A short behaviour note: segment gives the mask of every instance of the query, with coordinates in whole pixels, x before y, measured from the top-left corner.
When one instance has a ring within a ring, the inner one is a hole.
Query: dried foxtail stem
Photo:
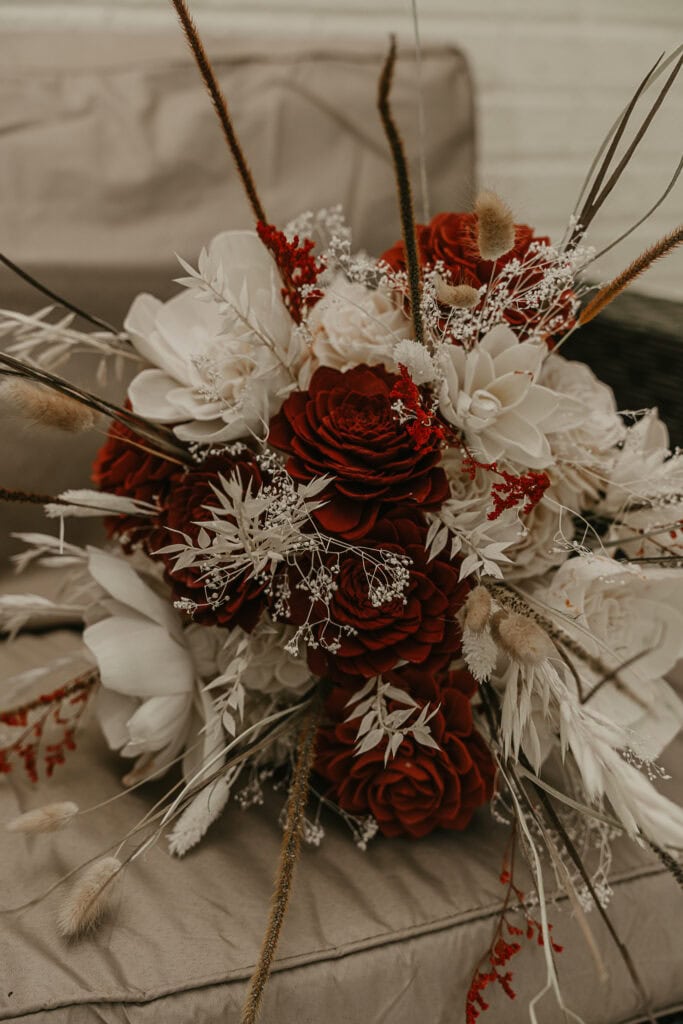
[[[64,801],[45,805],[22,814],[9,821],[6,826],[7,831],[22,833],[36,833],[57,831],[66,827],[78,813],[79,809],[78,805],[70,801]]]
[[[14,374],[3,382],[2,392],[26,418],[35,424],[73,433],[79,433],[93,428],[99,419],[96,411],[71,397],[56,391],[43,384],[36,383]]]
[[[119,335],[119,331],[104,320],[85,311],[56,293],[43,284],[4,254],[0,253],[0,262],[15,274],[38,291],[58,304],[98,328],[114,335]]]
[[[113,882],[123,868],[121,862],[116,857],[105,857],[90,865],[79,878],[65,898],[59,912],[57,922],[60,933],[67,938],[76,938],[85,934],[99,924],[109,908]]]
[[[674,249],[683,243],[683,224],[678,227],[648,248],[629,265],[623,272],[602,288],[586,306],[581,313],[579,319],[579,325],[587,324],[620,294],[638,277],[651,267],[656,261],[664,257]]]
[[[652,122],[683,65],[683,54],[681,54],[654,102],[635,133],[632,140],[607,181],[605,179],[615,157],[616,151],[640,97],[670,62],[671,58],[660,68],[662,57],[659,58],[640,84],[629,103],[613,128],[610,141],[604,144],[589,173],[589,179],[584,187],[589,189],[580,211],[575,210],[574,221],[575,225],[568,242],[570,246],[582,237],[624,172],[646,132]],[[595,164],[604,151],[605,155],[596,171]],[[680,54],[680,48],[675,53]]]
[[[217,115],[256,220],[267,222],[266,216],[257,193],[252,175],[238,139],[229,113],[226,101],[204,48],[197,29],[190,14],[185,0],[171,0],[179,19],[189,45]]]
[[[378,108],[393,160],[399,199],[399,205],[408,276],[412,319],[414,328],[415,340],[420,343],[424,343],[424,333],[421,306],[421,276],[419,252],[415,226],[411,186],[403,143],[399,132],[392,116],[389,99],[396,59],[396,39],[392,35],[389,50],[380,78],[378,92]]]
[[[495,261],[507,253],[513,248],[515,240],[515,226],[512,212],[506,203],[494,192],[490,190],[483,190],[477,196],[474,207],[477,218],[477,241],[479,252],[483,260],[490,261]]]
[[[287,815],[269,921],[257,964],[253,973],[242,1013],[241,1024],[255,1024],[258,1018],[265,989],[270,973],[290,897],[294,870],[300,849],[302,829],[309,788],[309,781],[314,758],[317,730],[321,712],[320,700],[315,700],[307,712],[300,730],[293,776],[287,806]]]
[[[470,309],[476,306],[479,301],[479,294],[478,290],[471,286],[466,284],[452,285],[446,282],[441,276],[437,275],[435,285],[436,297],[440,304],[457,308]]]

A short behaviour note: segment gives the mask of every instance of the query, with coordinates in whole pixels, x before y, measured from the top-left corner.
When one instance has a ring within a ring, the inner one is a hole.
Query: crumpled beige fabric
[[[110,920],[93,938],[71,945],[57,937],[54,922],[59,892],[23,912],[0,915],[0,1020],[38,1024],[220,1024],[235,1022],[261,941],[278,854],[281,795],[268,797],[265,806],[244,812],[232,805],[196,850],[180,861],[170,856],[163,840],[126,874]],[[507,831],[484,810],[465,834],[436,834],[419,841],[375,839],[364,853],[357,849],[344,825],[328,814],[323,819],[327,835],[319,848],[304,848],[275,970],[264,1003],[263,1024],[416,1024],[460,1024],[464,1019],[464,998],[474,966],[490,941],[502,894],[498,878]],[[609,913],[635,960],[657,1011],[683,1006],[683,978],[680,971],[680,891],[654,858],[628,841],[617,843]],[[0,832],[0,907],[4,910],[38,895],[62,875],[124,836],[162,793],[159,783],[126,795],[59,834],[28,837]],[[549,910],[556,939],[566,948],[557,961],[566,998],[587,1024],[615,1024],[642,1019],[636,994],[597,914],[589,918],[611,974],[600,986],[592,959],[563,898]],[[35,788],[17,773],[0,777],[0,821],[48,801],[70,799],[85,807],[120,792],[124,762],[108,752],[93,721],[81,735],[77,750],[50,781]],[[62,630],[25,635],[0,650],[0,672],[7,687],[18,672],[82,650],[77,632]],[[527,1024],[527,1002],[544,984],[543,952],[531,943],[513,962],[517,1000],[493,994],[489,1021]],[[539,1021],[549,1023],[560,1019],[550,996],[540,1009]],[[665,765],[680,766],[683,738],[666,751]],[[683,798],[680,770],[677,783],[667,785],[668,796]],[[52,676],[55,686],[66,678],[63,667]]]

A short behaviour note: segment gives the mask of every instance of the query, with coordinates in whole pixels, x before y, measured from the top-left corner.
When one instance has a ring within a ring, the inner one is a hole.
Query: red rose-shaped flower
[[[147,452],[148,444],[126,426],[114,421],[109,430],[107,439],[97,454],[92,471],[93,483],[103,491],[162,506],[168,497],[174,481],[183,471],[183,466]],[[105,518],[105,526],[109,535],[118,537],[127,551],[139,545],[144,546],[156,522],[149,517],[117,516]]]
[[[179,541],[181,532],[196,542],[202,523],[212,518],[210,507],[219,508],[219,503],[211,485],[219,486],[218,473],[227,478],[237,472],[246,490],[249,485],[260,487],[262,480],[259,466],[248,456],[232,456],[226,453],[208,457],[200,466],[191,469],[176,480],[175,485],[168,495],[156,529],[148,539],[149,552],[165,562],[167,579],[172,589],[174,599],[189,599],[198,605],[192,616],[196,622],[226,626],[236,624],[249,631],[255,626],[264,606],[264,583],[245,573],[230,585],[229,591],[220,593],[220,604],[209,600],[204,569],[196,566],[176,570],[174,554],[154,552]]]
[[[296,481],[307,482],[324,474],[334,478],[324,495],[327,505],[313,513],[319,524],[330,533],[349,540],[363,538],[374,526],[383,510],[398,504],[408,504],[426,509],[438,507],[448,495],[447,478],[439,466],[440,452],[436,438],[417,451],[405,426],[400,423],[392,408],[391,390],[398,378],[379,367],[361,365],[345,372],[322,367],[313,374],[309,390],[293,392],[271,422],[269,440],[274,447],[288,453],[287,470]]]
[[[518,259],[523,262],[532,242],[549,243],[548,237],[535,237],[531,227],[524,225],[515,225],[515,243],[510,251],[495,262],[484,260],[480,256],[477,243],[477,216],[473,213],[442,213],[435,216],[428,225],[417,225],[417,234],[421,260],[424,266],[432,267],[441,260],[449,274],[453,284],[466,284],[478,289],[490,281],[495,267],[496,273],[511,260]],[[514,327],[521,328],[520,337],[524,335],[523,327],[534,327],[534,309],[521,309],[516,306],[505,310],[506,318]],[[399,241],[382,255],[381,259],[394,269],[405,270],[405,254],[403,242]],[[537,266],[523,270],[516,284],[528,288],[541,280],[542,273]]]
[[[395,757],[384,763],[386,741],[359,756],[355,754],[359,719],[346,720],[351,710],[348,706],[349,690],[345,686],[334,689],[327,700],[328,724],[319,729],[315,769],[329,784],[328,795],[345,811],[358,816],[373,814],[382,833],[389,837],[404,835],[417,839],[438,828],[461,830],[468,825],[476,808],[490,799],[493,787],[494,764],[486,744],[474,727],[470,699],[477,686],[466,672],[453,672],[444,677],[440,685],[430,682],[423,695],[411,688],[420,708],[426,704],[439,709],[428,724],[438,749],[420,743],[409,736],[404,739]],[[389,702],[389,712],[400,706]]]
[[[341,556],[329,605],[326,609],[321,602],[311,602],[310,595],[292,579],[291,619],[295,624],[318,623],[312,628],[321,645],[309,651],[309,663],[314,673],[322,677],[335,674],[368,677],[387,672],[401,661],[419,665],[439,654],[443,655],[458,651],[460,635],[455,617],[469,590],[468,582],[459,582],[459,567],[440,557],[429,560],[425,548],[426,528],[416,515],[403,507],[388,513],[364,542],[362,551],[351,551]],[[401,594],[380,603],[373,603],[370,591],[370,576],[375,585],[383,580],[379,548],[410,560],[406,567],[407,583]],[[336,650],[328,650],[330,640],[339,643]]]

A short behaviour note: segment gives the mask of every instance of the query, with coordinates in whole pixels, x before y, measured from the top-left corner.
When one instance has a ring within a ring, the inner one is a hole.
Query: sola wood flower
[[[408,432],[395,415],[392,392],[397,379],[382,368],[361,365],[345,373],[325,368],[317,369],[306,392],[293,392],[286,400],[280,413],[271,421],[269,440],[274,447],[290,454],[285,467],[294,480],[306,483],[325,474],[334,477],[324,494],[327,503],[315,512],[315,518],[324,530],[348,540],[358,540],[371,530],[383,510],[397,504],[408,504],[426,509],[438,507],[448,494],[446,476],[438,466],[440,453],[438,440],[434,439],[417,450]]]
[[[231,440],[262,431],[263,425],[279,406],[283,389],[292,384],[292,321],[280,295],[280,280],[275,263],[254,232],[227,232],[217,236],[200,258],[198,272],[184,264],[191,276],[182,280],[189,288],[164,304],[147,294],[137,297],[124,324],[138,352],[153,365],[136,376],[128,389],[133,411],[156,422],[174,424],[177,437],[192,441]]]
[[[89,572],[110,599],[103,602],[104,617],[85,628],[83,639],[98,664],[102,686],[96,697],[97,714],[109,745],[126,756],[139,758],[138,767],[145,763],[155,767],[164,766],[180,752],[187,738],[195,672],[192,660],[184,640],[180,619],[169,602],[156,594],[123,559],[92,548],[88,563]]]
[[[491,330],[478,346],[468,352],[460,346],[445,344],[438,349],[437,358],[444,375],[439,395],[441,412],[445,420],[461,431],[469,448],[476,454],[478,461],[490,463],[505,459],[533,469],[542,469],[551,463],[552,456],[547,434],[556,422],[554,418],[561,400],[559,395],[537,383],[545,351],[533,342],[520,342],[508,327],[500,325]]]

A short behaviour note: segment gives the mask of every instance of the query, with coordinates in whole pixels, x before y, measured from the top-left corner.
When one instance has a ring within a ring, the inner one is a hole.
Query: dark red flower
[[[210,625],[230,626],[236,624],[247,630],[253,629],[264,607],[264,583],[246,574],[231,584],[227,592],[220,593],[220,604],[213,605],[207,595],[207,582],[202,568],[195,566],[180,570],[174,567],[175,559],[172,554],[154,554],[160,549],[181,540],[180,532],[196,542],[202,523],[213,517],[208,509],[220,506],[211,485],[218,485],[218,474],[228,477],[237,472],[246,490],[249,485],[259,487],[262,481],[260,469],[250,455],[236,456],[222,453],[210,457],[175,480],[175,485],[168,495],[154,531],[148,538],[148,551],[165,563],[167,579],[171,587],[174,599],[189,599],[198,605],[192,616],[195,621]]]
[[[307,482],[323,474],[335,477],[324,495],[328,503],[314,514],[320,525],[330,533],[352,541],[362,538],[372,529],[383,511],[397,504],[408,504],[425,509],[437,508],[448,495],[447,478],[439,466],[440,451],[438,438],[433,437],[418,450],[405,426],[400,423],[393,410],[391,392],[398,379],[380,367],[362,365],[345,372],[322,367],[315,372],[308,391],[296,391],[287,398],[280,412],[271,420],[269,440],[274,447],[288,453],[287,470],[296,481]]]
[[[291,619],[295,624],[318,623],[313,629],[321,645],[309,651],[309,664],[317,676],[361,676],[366,678],[389,671],[402,661],[419,665],[438,655],[450,655],[459,649],[460,635],[455,617],[469,590],[468,582],[459,582],[459,566],[440,557],[429,560],[425,549],[426,527],[416,512],[403,508],[390,511],[363,542],[364,553],[354,550],[342,555],[335,581],[336,587],[327,610],[321,603],[311,603],[308,593],[297,587],[297,580],[292,580]],[[407,586],[401,595],[375,606],[369,593],[369,575],[372,571],[372,549],[381,549],[409,559]],[[325,648],[330,641],[339,641],[336,652]],[[350,629],[353,635],[344,635],[343,629]]]
[[[421,261],[425,267],[432,267],[441,260],[449,274],[453,284],[466,284],[478,289],[490,281],[495,267],[496,272],[513,259],[524,260],[532,241],[550,245],[548,237],[535,237],[532,228],[527,225],[515,225],[515,242],[512,250],[495,262],[482,260],[477,245],[477,216],[473,213],[440,213],[434,217],[428,225],[417,225],[417,232]],[[521,309],[516,306],[505,311],[506,320],[518,329],[518,333],[523,339],[525,327],[532,328],[538,313],[533,309]],[[382,255],[381,259],[394,269],[405,270],[405,255],[403,242],[399,241]],[[541,273],[538,268],[524,270],[516,283],[529,287],[541,280]]]
[[[418,743],[411,737],[405,737],[396,755],[384,765],[385,740],[369,751],[356,756],[358,718],[347,722],[349,691],[347,687],[335,687],[327,701],[328,723],[319,729],[315,769],[329,784],[328,794],[345,811],[358,816],[373,814],[382,833],[390,837],[404,835],[414,838],[422,837],[437,828],[461,830],[468,825],[476,808],[490,799],[493,787],[494,763],[485,742],[474,727],[470,700],[477,686],[466,672],[451,672],[442,676],[440,683],[429,680],[422,691],[413,683],[411,691],[420,708],[429,703],[430,710],[440,707],[428,724],[438,749]],[[389,702],[390,712],[400,705]]]
[[[158,456],[149,453],[147,443],[126,426],[114,421],[109,430],[107,439],[97,454],[92,470],[92,479],[96,486],[103,491],[162,506],[166,501],[175,480],[184,471],[182,466]],[[154,527],[154,521],[148,517],[118,516],[105,518],[105,526],[109,535],[119,538],[124,548],[130,550],[137,546],[145,547],[147,538]]]

